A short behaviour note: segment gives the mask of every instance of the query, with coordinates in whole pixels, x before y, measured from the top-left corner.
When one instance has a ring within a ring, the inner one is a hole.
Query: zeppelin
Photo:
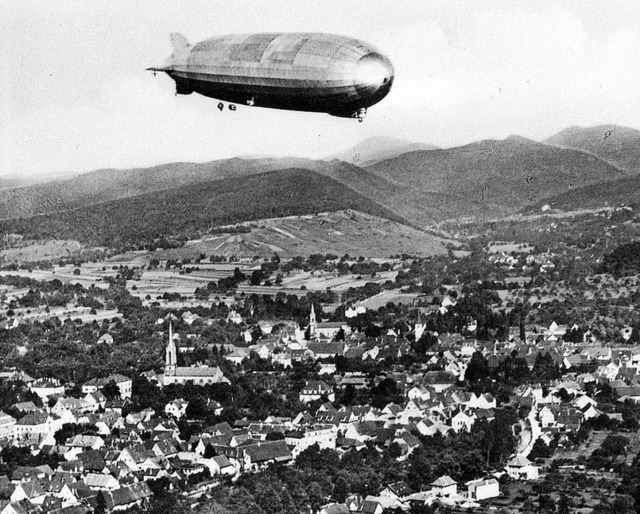
[[[240,104],[278,109],[327,113],[334,116],[362,119],[366,114],[367,108],[381,101],[389,92],[394,79],[394,70],[390,60],[372,46],[356,39],[335,35],[316,33],[272,33],[217,36],[191,45],[183,35],[174,33],[170,36],[173,52],[163,66],[149,69],[166,73],[176,82],[176,94],[190,94],[194,92],[233,104],[228,107],[235,111],[235,104]],[[225,106],[221,103],[217,106],[221,109]]]

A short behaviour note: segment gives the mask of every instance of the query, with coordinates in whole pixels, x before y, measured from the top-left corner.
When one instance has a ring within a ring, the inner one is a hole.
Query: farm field
[[[240,224],[252,230],[247,233],[217,235],[189,242],[182,248],[155,251],[154,255],[160,259],[173,259],[196,258],[199,254],[233,256],[240,258],[269,257],[276,253],[282,257],[307,256],[314,253],[359,256],[371,258],[388,258],[392,255],[405,254],[423,256],[445,254],[447,245],[459,246],[455,241],[438,236],[381,218],[355,211],[340,211],[336,212],[268,219]]]

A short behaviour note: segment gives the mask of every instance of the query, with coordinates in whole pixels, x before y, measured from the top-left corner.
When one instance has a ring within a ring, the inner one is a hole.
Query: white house
[[[458,410],[451,418],[451,426],[456,433],[463,432],[461,431],[469,432],[474,423],[475,418],[469,415],[462,410]]]
[[[431,484],[434,495],[440,497],[447,497],[452,496],[457,494],[457,482],[447,475],[445,475],[432,482]]]
[[[499,482],[494,478],[487,479],[479,479],[466,482],[469,500],[478,501],[499,496],[500,493],[499,488]]]
[[[524,456],[520,454],[509,461],[505,469],[508,475],[512,478],[518,480],[536,480],[538,477],[538,467],[536,466]]]
[[[328,386],[324,381],[312,380],[307,382],[307,383],[300,393],[299,397],[301,402],[305,402],[306,403],[321,399],[322,397],[326,397],[331,402],[335,401],[335,395],[331,387]]]
[[[315,425],[300,431],[290,432],[285,436],[285,441],[289,446],[293,446],[292,454],[294,458],[306,449],[317,443],[320,449],[336,449],[337,433],[335,425],[325,424],[327,425]]]
[[[165,409],[165,413],[174,417],[178,419],[185,415],[188,406],[188,402],[181,398],[178,398],[166,404]]]
[[[1,411],[0,412],[0,439],[13,439],[15,432],[16,419],[9,415]]]

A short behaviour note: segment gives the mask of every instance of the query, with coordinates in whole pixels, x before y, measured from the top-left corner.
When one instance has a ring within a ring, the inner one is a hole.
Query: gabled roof
[[[111,510],[115,507],[131,505],[136,502],[153,496],[153,494],[146,482],[141,482],[139,483],[123,487],[110,492],[103,492],[105,499],[107,509]]]
[[[376,510],[380,507],[380,504],[376,501],[368,500],[364,500],[359,510],[359,512],[361,512],[365,514],[375,514]]]
[[[84,483],[89,487],[98,489],[109,488],[113,485],[118,483],[117,479],[111,475],[99,473],[88,473],[83,479]]]
[[[272,461],[284,461],[292,459],[292,455],[288,447],[284,441],[276,441],[274,442],[254,444],[244,448],[244,453],[250,458],[252,463],[258,463]]]
[[[105,462],[106,453],[105,451],[97,450],[90,450],[78,454],[77,458],[81,461],[83,466],[85,470],[92,471],[102,471],[106,466],[106,460]]]
[[[233,467],[233,465],[227,457],[223,455],[221,455],[213,457],[213,459],[216,463],[220,469],[222,469],[226,467]]]
[[[346,504],[332,504],[324,506],[321,510],[324,514],[350,514],[349,509]]]
[[[23,491],[27,499],[31,499],[39,497],[45,495],[45,492],[38,480],[30,480],[30,481],[17,484],[16,489],[20,487]]]
[[[445,475],[432,482],[431,484],[432,486],[439,487],[445,487],[457,484],[457,482],[447,475]]]
[[[508,466],[513,467],[525,467],[533,464],[527,458],[521,454],[518,454],[507,463]]]
[[[407,496],[415,492],[409,487],[407,483],[403,481],[400,481],[395,483],[389,484],[387,487],[394,493],[399,497]]]

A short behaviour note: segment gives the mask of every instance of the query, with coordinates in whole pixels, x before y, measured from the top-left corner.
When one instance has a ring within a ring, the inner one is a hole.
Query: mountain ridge
[[[631,173],[640,173],[640,131],[629,127],[608,124],[591,127],[572,126],[565,129],[544,140],[544,142],[557,146],[568,148],[574,148],[586,151]]]

